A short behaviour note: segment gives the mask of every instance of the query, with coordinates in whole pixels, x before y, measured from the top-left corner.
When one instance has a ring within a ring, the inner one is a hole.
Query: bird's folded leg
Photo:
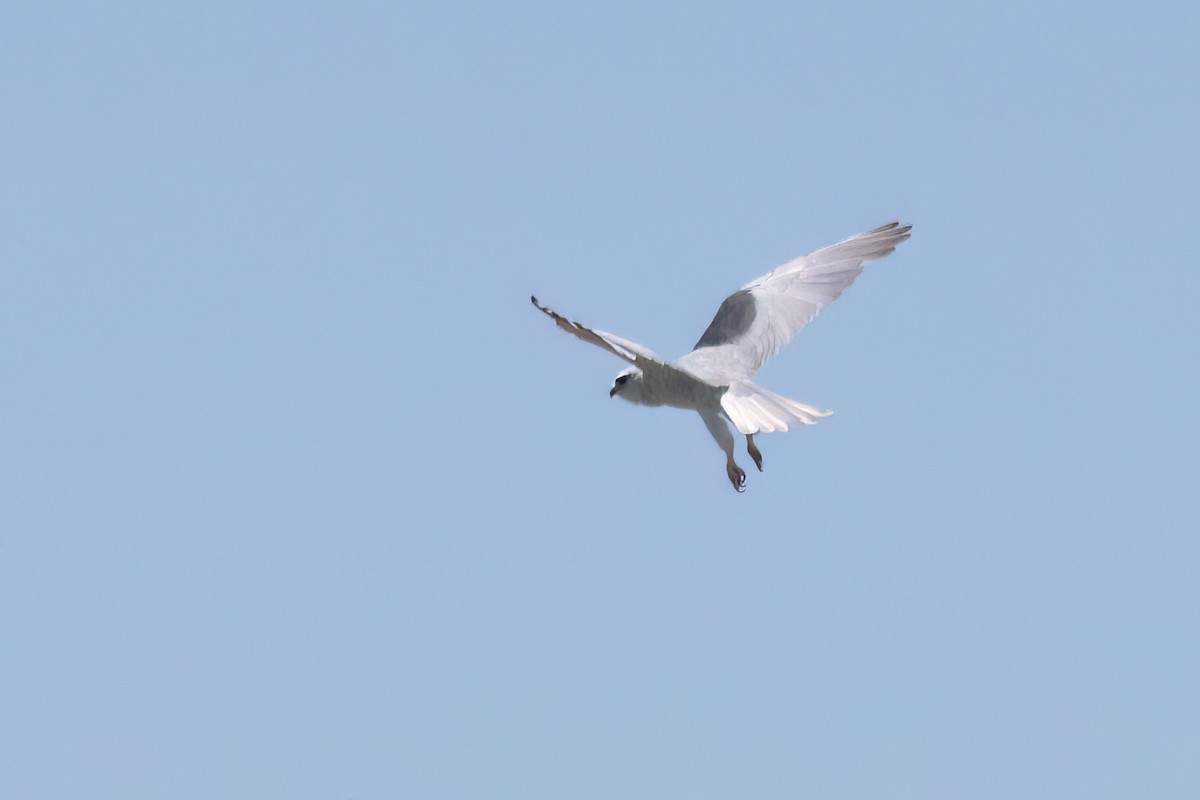
[[[748,453],[754,461],[758,470],[762,473],[762,457],[761,453],[753,441],[753,434],[746,434],[747,448]]]
[[[731,459],[727,461],[727,474],[735,490],[740,493],[745,491],[746,475],[744,471],[740,468]]]
[[[702,408],[698,410],[709,431],[726,456],[727,464],[727,474],[733,486],[739,493],[745,491],[746,476],[744,471],[739,468],[734,460],[735,441],[732,433],[718,410]]]

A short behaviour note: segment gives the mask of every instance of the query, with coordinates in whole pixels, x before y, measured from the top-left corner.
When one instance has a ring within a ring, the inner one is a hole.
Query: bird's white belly
[[[716,387],[701,382],[681,372],[670,370],[655,374],[646,374],[643,380],[642,404],[656,406],[664,405],[678,408],[695,410],[719,405],[720,397],[728,387]]]

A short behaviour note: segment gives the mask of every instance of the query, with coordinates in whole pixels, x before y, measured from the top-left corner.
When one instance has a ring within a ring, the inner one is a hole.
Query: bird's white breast
[[[716,387],[702,382],[683,372],[673,369],[647,371],[643,376],[642,401],[645,405],[659,406],[663,405],[685,409],[697,409],[719,405],[721,395],[726,387]]]

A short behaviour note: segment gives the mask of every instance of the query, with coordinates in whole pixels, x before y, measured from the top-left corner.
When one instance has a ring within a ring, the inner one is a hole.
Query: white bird
[[[857,278],[865,261],[885,257],[910,235],[911,226],[892,222],[790,261],[749,283],[725,299],[692,351],[670,363],[641,345],[603,331],[587,328],[539,304],[536,297],[530,297],[533,304],[569,333],[608,351],[633,365],[617,375],[609,394],[639,404],[696,410],[725,455],[728,479],[739,493],[745,490],[746,475],[734,460],[734,437],[726,422],[732,423],[746,438],[748,453],[762,472],[762,457],[753,439],[755,433],[785,431],[794,423],[810,424],[832,412],[790,400],[751,383],[749,378]]]

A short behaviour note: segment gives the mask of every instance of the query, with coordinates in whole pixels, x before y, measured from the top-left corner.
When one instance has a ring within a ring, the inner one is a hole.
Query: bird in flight
[[[645,347],[615,335],[569,320],[531,298],[532,303],[564,330],[623,359],[632,365],[617,375],[609,394],[646,406],[667,406],[697,411],[725,455],[727,476],[736,491],[745,491],[746,475],[734,459],[735,438],[727,422],[745,435],[747,452],[762,472],[762,456],[752,437],[757,433],[785,431],[794,423],[810,424],[832,412],[791,400],[753,384],[749,378],[857,278],[866,261],[883,258],[909,237],[910,226],[892,222],[792,260],[749,283],[726,298],[691,352],[673,361],[664,360]]]

